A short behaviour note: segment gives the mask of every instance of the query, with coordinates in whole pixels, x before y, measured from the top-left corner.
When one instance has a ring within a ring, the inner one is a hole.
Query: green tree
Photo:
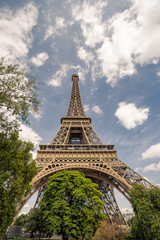
[[[157,187],[147,188],[142,185],[135,185],[130,192],[131,201],[135,215],[136,216],[132,219],[131,226],[131,234],[133,237],[133,239],[138,238],[142,240],[159,240],[160,238],[160,188]]]
[[[41,233],[42,233],[43,227],[42,222],[43,224],[42,219],[42,215],[39,208],[34,208],[32,209],[31,209],[27,216],[27,217],[24,227],[26,232],[31,232],[31,236],[32,238],[34,233],[39,233],[39,238]]]
[[[18,133],[12,133],[8,135],[5,133],[0,133],[0,194],[0,236],[1,238],[10,224],[11,224],[16,213],[16,207],[18,203],[22,200],[22,196],[26,195],[31,189],[30,182],[37,172],[35,161],[32,161],[32,154],[29,152],[33,150],[33,144],[29,142],[24,142],[18,139]]]
[[[14,225],[19,226],[23,226],[23,228],[28,220],[28,214],[21,214],[21,215],[17,217],[14,223]]]
[[[38,109],[38,103],[36,89],[37,91],[37,83],[34,77],[28,73],[29,71],[23,68],[18,65],[8,65],[4,58],[0,58],[0,109],[1,107],[0,116],[0,130],[6,132],[10,131],[14,131],[18,129],[19,120],[26,121],[29,113],[32,112],[36,112]]]
[[[103,213],[103,203],[100,199],[101,193],[98,189],[98,185],[94,184],[90,179],[86,179],[83,173],[76,171],[63,171],[61,172],[57,172],[55,175],[51,176],[48,182],[48,189],[44,193],[42,199],[40,203],[40,209],[42,213],[43,217],[43,221],[45,224],[44,231],[49,237],[53,234],[61,234],[64,240],[69,239],[67,238],[72,237],[75,239],[79,239],[81,235],[83,239],[91,239],[98,227],[100,223],[105,217]]]
[[[23,69],[18,65],[9,65],[5,59],[1,57],[0,62],[0,134],[0,239],[5,233],[7,228],[11,224],[16,213],[16,208],[18,204],[21,200],[23,195],[25,195],[31,190],[30,182],[36,173],[37,172],[35,163],[32,159],[31,151],[33,151],[33,144],[29,142],[24,142],[19,139],[19,129],[20,121],[27,122],[27,117],[30,112],[34,112],[38,110],[38,103],[36,90],[37,88],[37,84],[35,80],[32,76],[28,74],[28,70]]]

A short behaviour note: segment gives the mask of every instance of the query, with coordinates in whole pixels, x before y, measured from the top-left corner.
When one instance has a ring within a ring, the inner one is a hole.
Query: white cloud
[[[65,19],[60,17],[56,17],[56,27],[59,28],[64,28],[65,26]]]
[[[87,68],[82,68],[78,67],[77,70],[77,72],[79,76],[79,80],[83,83],[86,81],[86,75],[89,71],[89,70],[88,66]]]
[[[34,143],[36,145],[38,145],[42,139],[32,128],[27,126],[23,124],[22,123],[20,127],[21,131],[19,133],[19,138],[24,141],[30,141]]]
[[[118,105],[118,109],[116,111],[115,115],[119,120],[119,121],[125,128],[130,129],[135,128],[137,126],[142,125],[145,120],[147,120],[149,111],[149,108],[137,108],[135,104],[133,103],[120,102]]]
[[[46,52],[42,52],[36,55],[36,56],[31,58],[31,62],[37,66],[37,67],[41,66],[45,63],[48,58],[48,54]]]
[[[47,83],[47,84],[52,86],[57,87],[61,86],[62,82],[62,78],[66,77],[67,75],[68,70],[70,69],[70,65],[64,64],[62,64],[60,70],[57,71]]]
[[[90,70],[90,62],[93,62],[94,58],[93,54],[85,49],[85,48],[81,46],[80,48],[78,45],[77,49],[77,53],[79,58],[85,62],[85,66],[84,68],[80,68],[78,72],[79,77],[80,81],[85,82],[86,75]]]
[[[44,114],[42,110],[37,111],[39,112],[31,112],[31,115],[37,120],[39,120],[43,115]]]
[[[160,171],[160,161],[159,163],[155,164],[157,163],[153,163],[149,165],[147,165],[146,168],[145,166],[143,170],[144,172],[153,171]]]
[[[84,70],[82,69],[78,71],[79,79],[83,84],[85,81],[85,76],[87,72],[84,68]]]
[[[96,43],[102,42],[104,39],[104,30],[105,32],[104,24],[102,24],[102,19],[104,7],[107,5],[107,1],[103,1],[101,0],[93,4],[88,3],[90,2],[84,1],[84,3],[73,7],[72,12],[73,12],[73,16],[76,21],[79,21],[82,29],[83,35],[85,39],[85,44],[89,46],[93,47],[97,44]],[[92,28],[92,32],[91,30]]]
[[[81,46],[81,47],[78,48],[78,57],[82,60],[86,62],[87,62],[91,60],[93,60],[93,54],[90,52],[86,50],[85,49],[85,48]]]
[[[160,51],[159,47],[160,37],[159,27],[160,17],[159,13],[160,9],[160,2],[157,0],[150,1],[150,0],[143,1],[133,0],[133,4],[131,8],[121,13],[115,15],[109,20],[110,29],[112,33],[111,37],[107,37],[103,43],[102,47],[98,50],[99,58],[101,61],[103,74],[107,77],[107,81],[114,85],[118,79],[128,75],[132,75],[136,72],[135,65],[138,63],[142,65],[147,64],[152,62],[157,64],[158,59],[160,56]]]
[[[30,127],[25,125],[18,120],[17,121],[18,116],[12,114],[12,111],[8,111],[6,107],[2,107],[0,110],[0,114],[4,114],[4,118],[3,116],[4,121],[5,121],[9,124],[10,122],[13,127],[15,122],[15,125],[19,127],[20,131],[19,132],[19,138],[23,141],[30,141],[34,143],[34,145],[38,145],[41,142],[42,138]],[[34,114],[33,112],[32,114]]]
[[[158,143],[156,144],[151,146],[143,153],[142,154],[142,159],[155,158],[160,157],[160,143]]]
[[[72,22],[70,21],[65,21],[67,20],[61,17],[56,17],[54,26],[53,24],[48,26],[46,31],[45,33],[44,40],[46,40],[50,37],[52,36],[54,38],[55,36],[59,36],[64,33],[64,32],[68,26],[72,25]]]
[[[58,34],[56,30],[56,28],[55,30],[53,26],[48,26],[48,27],[45,33],[44,40],[47,40],[51,35],[52,37],[52,35],[57,33]]]
[[[84,108],[85,113],[86,113],[90,111],[90,106],[91,105],[87,104],[83,106]]]
[[[34,4],[30,3],[25,6],[25,7],[20,9],[15,12],[13,12],[7,8],[1,8],[0,19],[0,46],[1,50],[0,53],[0,57],[9,57],[13,59],[25,57],[28,53],[32,40],[33,40],[31,31],[33,27],[37,24],[38,11]]]
[[[95,105],[94,107],[93,105],[92,111],[96,113],[97,114],[102,114],[103,112],[101,108],[99,106]]]
[[[158,75],[160,78],[160,71],[158,71],[157,73],[157,77]]]
[[[81,67],[79,65],[75,66],[68,64],[63,64],[59,67],[61,67],[60,70],[59,70],[54,74],[53,75],[51,79],[47,82],[47,84],[55,87],[60,87],[62,83],[62,80],[66,77],[69,70],[73,69],[79,71],[77,70]]]
[[[159,61],[160,57],[160,50],[159,46],[160,38],[160,0],[147,0],[145,1],[133,0],[131,7],[120,13],[115,13],[109,20],[103,20],[103,13],[106,9],[106,2],[100,1],[91,4],[85,1],[81,6],[79,5],[73,7],[73,18],[80,23],[84,39],[85,45],[91,47],[93,52],[94,58],[91,64],[91,71],[94,78],[105,77],[107,82],[114,86],[117,82],[120,79],[127,76],[131,76],[136,73],[136,65],[138,64],[143,65],[151,63],[156,65]],[[83,55],[78,52],[78,55],[86,61],[87,52]],[[102,43],[101,45],[97,45],[97,43]],[[96,77],[94,73],[98,73]]]

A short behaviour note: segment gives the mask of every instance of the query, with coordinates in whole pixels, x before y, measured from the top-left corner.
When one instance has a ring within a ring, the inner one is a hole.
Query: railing
[[[72,144],[67,145],[69,144],[63,145],[59,144],[55,145],[57,144],[40,144],[39,146],[40,150],[39,148],[40,152],[42,150],[46,151],[49,150],[47,151],[55,150],[53,151],[64,150],[72,150],[70,151],[79,150],[115,150],[114,147],[114,145],[94,144],[93,145],[81,144],[82,145],[74,144],[70,145]]]

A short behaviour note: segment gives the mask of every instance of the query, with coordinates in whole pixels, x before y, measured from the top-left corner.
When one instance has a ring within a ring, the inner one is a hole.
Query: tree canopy
[[[120,227],[117,223],[111,223],[108,221],[103,221],[98,229],[95,234],[93,238],[93,240],[117,240],[122,239],[122,231]]]
[[[28,220],[28,214],[21,214],[21,215],[17,217],[14,223],[14,225],[19,226],[23,226],[23,228]]]
[[[16,222],[15,220],[14,225],[19,226],[23,226],[23,228],[25,231],[26,232],[31,233],[31,236],[29,237],[33,237],[35,235],[33,234],[39,233],[39,237],[43,230],[42,222],[43,224],[42,217],[42,213],[40,212],[40,208],[31,208],[29,212],[27,214],[23,214],[17,217]]]
[[[18,127],[19,120],[23,121],[27,121],[28,114],[32,112],[36,112],[38,109],[38,105],[39,101],[37,99],[37,94],[36,90],[38,89],[36,80],[33,76],[28,73],[28,70],[21,67],[17,64],[15,65],[7,64],[4,58],[0,58],[0,109],[1,107],[0,116],[0,127],[1,131],[14,131]]]
[[[58,172],[55,175],[51,176],[48,182],[48,188],[44,193],[42,199],[40,203],[40,208],[45,226],[43,230],[48,236],[52,236],[52,234],[61,234],[65,240],[71,237],[77,239],[81,236],[86,239],[91,239],[98,227],[100,223],[105,217],[103,213],[103,208],[104,206],[102,200],[100,199],[101,193],[98,189],[98,185],[93,183],[90,179],[86,179],[83,173],[76,171],[64,171]]]
[[[35,233],[39,232],[39,234],[42,233],[43,228],[42,223],[43,225],[42,216],[42,215],[39,208],[34,208],[32,209],[31,209],[27,216],[27,220],[24,225],[26,233],[27,232],[31,232],[31,238],[33,235],[33,233]]]
[[[32,156],[30,152],[33,148],[33,144],[28,142],[24,142],[18,139],[18,133],[11,133],[9,136],[0,132],[0,194],[0,238],[4,234],[9,225],[11,224],[16,213],[16,208],[17,204],[21,201],[23,195],[25,195],[31,190],[30,182],[37,172],[35,161],[32,161]]]
[[[25,121],[27,124],[27,117],[31,111],[34,112],[38,110],[38,105],[36,89],[37,84],[34,78],[28,74],[26,70],[22,68],[18,65],[10,65],[6,63],[4,58],[0,58],[0,63],[0,135],[0,239],[5,233],[7,228],[11,224],[16,213],[16,208],[18,204],[22,199],[22,196],[26,195],[31,189],[30,182],[37,172],[35,161],[32,161],[32,156],[31,151],[33,151],[33,145],[32,143],[19,140],[19,129],[20,121]]]
[[[142,185],[135,185],[130,192],[131,201],[135,215],[136,216],[132,219],[131,228],[131,234],[134,238],[132,239],[139,238],[142,240],[159,240],[160,238],[160,188],[158,187],[147,188]]]

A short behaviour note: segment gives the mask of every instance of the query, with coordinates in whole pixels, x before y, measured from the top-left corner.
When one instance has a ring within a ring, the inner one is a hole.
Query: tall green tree
[[[135,215],[136,216],[132,219],[131,228],[131,234],[133,237],[133,239],[138,238],[142,240],[159,240],[160,238],[160,188],[158,187],[147,188],[142,185],[135,185],[130,192],[131,201]]]
[[[18,139],[18,133],[12,133],[9,135],[0,132],[0,237],[2,237],[8,227],[12,222],[14,217],[16,214],[16,207],[18,203],[22,200],[22,196],[25,196],[31,189],[30,182],[37,172],[35,161],[32,161],[32,154],[29,152],[33,150],[33,144],[31,143],[22,141]]]
[[[24,227],[26,232],[31,232],[31,236],[32,238],[34,233],[39,233],[39,238],[40,236],[40,235],[43,231],[43,228],[42,213],[41,213],[39,208],[34,208],[32,209],[31,209],[27,216],[26,223],[25,221]]]
[[[86,179],[83,173],[76,171],[61,171],[63,172],[58,172],[54,175],[50,177],[48,184],[48,189],[44,193],[42,199],[40,203],[40,209],[42,213],[43,217],[43,221],[45,224],[44,231],[48,236],[52,236],[52,234],[61,234],[64,240],[67,240],[69,237],[73,237],[75,239],[79,239],[81,235],[82,238],[87,240],[91,239],[98,227],[100,223],[105,217],[103,213],[103,203],[100,198],[101,193],[98,189],[98,185],[94,184],[90,179]]]
[[[9,225],[11,224],[16,213],[16,207],[21,200],[23,195],[26,195],[31,188],[30,186],[30,182],[36,173],[37,171],[35,163],[32,159],[31,151],[33,151],[33,144],[29,142],[24,142],[19,139],[19,130],[20,121],[27,123],[27,118],[30,112],[34,112],[38,110],[38,103],[36,90],[37,88],[37,84],[34,78],[28,74],[28,70],[22,68],[18,65],[13,65],[7,64],[7,62],[3,57],[0,60],[0,127],[0,238],[4,235]]]
[[[28,220],[28,214],[21,214],[21,215],[17,217],[14,223],[14,225],[19,226],[23,226],[23,228]]]

